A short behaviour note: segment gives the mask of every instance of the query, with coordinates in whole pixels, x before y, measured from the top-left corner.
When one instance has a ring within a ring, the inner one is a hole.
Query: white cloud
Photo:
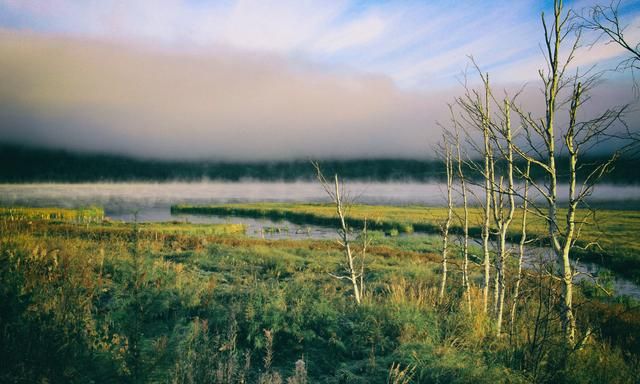
[[[313,46],[313,50],[318,50],[323,53],[331,53],[356,46],[366,44],[371,42],[382,35],[388,24],[380,15],[374,14],[370,14],[355,20],[347,24],[330,31],[320,38]]]
[[[323,1],[298,1],[294,0],[275,2],[269,2],[257,0],[238,0],[230,9],[229,13],[219,20],[222,25],[219,35],[214,38],[217,42],[248,50],[261,50],[283,52],[288,52],[300,48],[303,43],[318,33],[334,18],[338,16],[345,6],[344,2],[338,1],[327,2]]]
[[[467,64],[466,55],[474,55],[481,65],[489,70],[498,69],[514,76],[513,81],[532,77],[523,71],[522,63],[539,62],[540,54],[536,48],[542,37],[539,18],[543,5],[539,1],[525,0],[514,2],[484,1],[450,2],[446,1],[424,2],[413,1],[360,3],[353,0],[289,0],[273,1],[251,0],[228,0],[208,2],[176,0],[81,1],[67,0],[33,1],[0,0],[0,25],[16,22],[20,28],[84,37],[159,45],[176,50],[195,49],[214,50],[221,46],[245,52],[275,53],[287,58],[303,59],[321,65],[389,76],[404,88],[426,87],[455,84],[455,77]],[[588,65],[618,55],[619,51],[612,46],[599,45],[580,57],[575,63]],[[590,5],[592,0],[583,0],[578,7]]]

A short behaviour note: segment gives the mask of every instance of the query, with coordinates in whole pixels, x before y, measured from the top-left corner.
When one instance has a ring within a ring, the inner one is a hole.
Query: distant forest
[[[9,183],[38,182],[155,181],[200,181],[205,180],[234,181],[245,180],[280,181],[313,180],[315,175],[309,160],[268,161],[256,162],[194,161],[160,160],[139,159],[115,155],[77,153],[61,150],[42,149],[12,145],[0,144],[0,182]],[[349,180],[370,181],[419,181],[440,180],[444,178],[444,165],[438,160],[388,159],[350,159],[348,160],[321,160],[320,163],[326,175],[337,173],[342,177]],[[605,176],[603,182],[624,184],[640,182],[640,173],[637,168],[639,160],[624,158],[618,161],[613,171]],[[601,160],[597,158],[585,159],[584,175],[590,170],[588,163]],[[567,160],[560,158],[560,168]]]

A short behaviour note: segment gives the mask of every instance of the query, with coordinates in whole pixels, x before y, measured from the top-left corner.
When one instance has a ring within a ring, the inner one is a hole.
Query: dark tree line
[[[277,181],[313,180],[315,176],[306,159],[279,161],[245,162],[156,160],[131,158],[123,156],[100,154],[82,154],[59,150],[40,149],[0,144],[0,182],[84,182],[107,181],[170,181],[175,180],[198,181],[205,179],[227,181],[236,181],[248,179],[267,181]],[[403,159],[350,159],[348,160],[324,160],[320,163],[327,174],[340,174],[345,180],[379,181],[413,181],[446,180],[446,171],[443,164],[437,160]],[[619,160],[614,170],[606,176],[605,182],[618,183],[640,183],[640,176],[635,167],[636,161],[631,158],[624,158]],[[478,180],[482,177],[470,168],[466,173],[469,178]],[[541,171],[532,167],[532,178],[543,176]],[[568,158],[559,157],[559,164],[568,162]],[[585,175],[589,173],[588,160],[583,170]],[[600,159],[596,156],[592,156],[593,163],[598,164]],[[567,175],[559,174],[560,181],[567,180]]]

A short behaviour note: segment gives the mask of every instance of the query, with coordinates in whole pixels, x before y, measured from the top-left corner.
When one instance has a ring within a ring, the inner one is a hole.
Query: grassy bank
[[[640,239],[637,235],[640,231],[640,211],[599,210],[594,214],[587,210],[580,210],[577,216],[586,223],[582,228],[577,245],[585,249],[576,248],[573,256],[582,260],[595,262],[636,281],[640,281]],[[415,232],[438,233],[447,213],[445,208],[416,206],[388,206],[354,205],[349,210],[349,225],[355,228],[362,228],[366,217],[369,228],[386,232],[409,233]],[[267,217],[275,220],[285,219],[298,224],[311,224],[327,226],[335,226],[337,222],[333,205],[324,204],[254,203],[250,204],[232,204],[205,206],[196,206],[180,205],[172,207],[172,211],[179,213],[230,215],[253,217]],[[529,214],[529,237],[538,237],[543,241],[547,233],[545,221],[541,218]],[[470,208],[470,231],[472,236],[479,237],[481,232],[482,213],[480,208]],[[521,212],[517,211],[509,235],[512,241],[518,240],[521,222]],[[463,209],[456,209],[455,216],[461,217]],[[460,226],[454,226],[454,230],[460,232]],[[563,215],[563,209],[558,214]]]
[[[16,207],[0,207],[0,220],[48,220],[86,222],[96,222],[101,221],[104,217],[104,209],[97,207],[90,207],[78,209],[54,208]]]
[[[561,345],[560,326],[553,317],[557,305],[554,282],[543,278],[525,279],[517,320],[510,335],[497,340],[492,335],[490,319],[481,313],[479,300],[474,300],[473,314],[464,311],[457,256],[454,252],[446,302],[436,304],[439,269],[439,241],[431,237],[376,237],[369,249],[364,303],[357,307],[347,284],[329,275],[340,273],[343,254],[332,240],[268,240],[248,238],[223,225],[80,223],[50,220],[2,220],[0,243],[0,382],[259,383],[302,382],[317,383],[389,383],[602,382],[621,383],[634,381],[639,375],[640,310],[632,303],[589,300],[577,291],[579,329],[595,331],[583,348],[563,356],[557,346]],[[408,381],[394,380],[394,366],[407,373]],[[471,273],[474,288],[480,285],[480,272],[474,265]],[[474,299],[480,297],[479,289],[473,288]]]

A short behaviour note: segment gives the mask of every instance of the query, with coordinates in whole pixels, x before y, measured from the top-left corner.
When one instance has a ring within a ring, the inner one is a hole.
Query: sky
[[[418,158],[433,156],[433,146],[440,136],[438,122],[447,122],[447,104],[462,92],[463,73],[470,70],[470,54],[484,71],[488,71],[496,89],[514,90],[527,84],[522,102],[535,111],[540,109],[538,70],[544,66],[540,45],[543,35],[539,13],[550,12],[551,1],[475,1],[229,0],[217,1],[195,0],[0,0],[0,142],[155,158],[247,160],[307,158],[403,157]],[[629,73],[609,71],[594,94],[589,109],[605,108],[613,104],[635,102]],[[600,41],[580,47],[571,70],[606,70],[614,68],[624,53],[619,47]],[[628,0],[619,5],[629,41],[640,41],[640,1]],[[578,11],[595,3],[588,0],[576,0],[567,4]],[[636,127],[640,114],[632,113],[628,118],[629,126]],[[595,42],[595,35],[586,35],[585,43]],[[477,78],[471,70],[468,78],[472,85]]]

